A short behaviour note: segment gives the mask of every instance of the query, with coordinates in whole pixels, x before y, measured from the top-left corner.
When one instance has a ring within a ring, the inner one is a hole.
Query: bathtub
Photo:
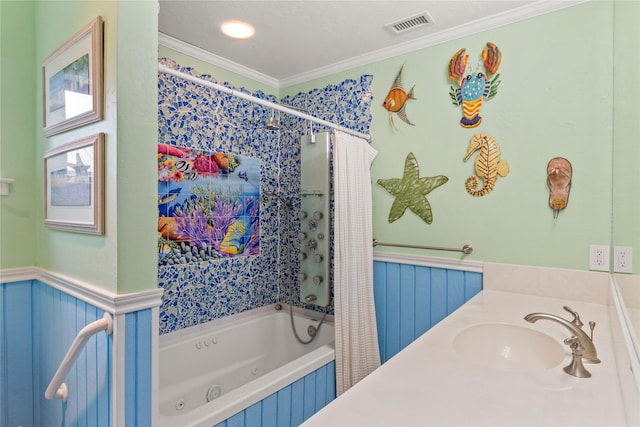
[[[334,360],[334,327],[329,315],[322,325],[315,339],[309,344],[304,345],[298,342],[293,335],[288,306],[279,311],[272,305],[163,335],[159,338],[159,414],[156,421],[159,426],[201,426],[212,427],[300,379]],[[321,314],[295,309],[294,320],[298,336],[305,341],[309,338],[307,330],[311,325],[317,327]]]

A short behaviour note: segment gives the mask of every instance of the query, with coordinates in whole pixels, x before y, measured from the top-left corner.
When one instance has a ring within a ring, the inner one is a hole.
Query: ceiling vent
[[[424,12],[386,25],[384,25],[396,34],[401,34],[415,29],[422,28],[433,23],[434,21],[432,17],[426,12]]]

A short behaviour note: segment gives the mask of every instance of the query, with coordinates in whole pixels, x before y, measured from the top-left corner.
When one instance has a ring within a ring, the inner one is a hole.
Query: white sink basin
[[[460,331],[454,338],[453,345],[456,352],[464,359],[473,365],[498,371],[519,372],[540,372],[557,366],[565,359],[565,350],[560,342],[543,333],[528,328],[510,324],[494,323],[483,323],[470,326]]]

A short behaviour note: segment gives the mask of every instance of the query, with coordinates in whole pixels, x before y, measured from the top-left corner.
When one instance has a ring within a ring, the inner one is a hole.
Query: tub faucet
[[[593,329],[595,326],[595,322],[589,322],[591,329],[591,337],[586,334],[581,328],[583,324],[580,320],[578,313],[565,306],[564,309],[570,312],[574,317],[573,321],[569,321],[556,315],[544,313],[530,313],[523,318],[527,321],[533,323],[541,319],[553,321],[560,324],[569,330],[576,340],[571,340],[571,343],[577,343],[577,346],[571,346],[573,353],[577,350],[582,359],[587,363],[600,363],[595,346],[592,340],[593,336]]]
[[[316,295],[310,294],[311,295],[307,295],[304,299],[305,299],[305,302],[311,302],[316,300],[317,299]]]

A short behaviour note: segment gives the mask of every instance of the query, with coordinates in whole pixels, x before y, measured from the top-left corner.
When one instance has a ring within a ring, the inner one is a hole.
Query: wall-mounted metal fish
[[[403,66],[402,66],[394,81],[392,88],[388,93],[382,105],[385,109],[389,111],[389,119],[391,127],[397,130],[393,120],[393,113],[396,113],[401,120],[410,125],[414,125],[408,118],[405,111],[406,103],[409,99],[416,99],[414,96],[414,85],[408,93],[402,88],[402,76]]]

